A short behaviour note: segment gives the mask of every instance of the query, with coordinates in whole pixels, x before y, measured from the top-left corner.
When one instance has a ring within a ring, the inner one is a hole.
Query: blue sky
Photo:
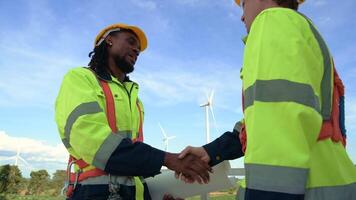
[[[65,168],[66,154],[59,138],[54,120],[54,102],[63,76],[71,67],[84,66],[89,62],[88,53],[93,49],[93,40],[100,29],[109,24],[120,22],[139,26],[144,30],[148,38],[148,49],[140,55],[131,79],[140,84],[140,96],[145,105],[145,136],[146,142],[157,148],[163,149],[162,135],[158,125],[159,121],[168,133],[178,137],[170,142],[169,151],[178,152],[187,145],[201,146],[205,141],[205,125],[204,110],[198,106],[205,101],[205,94],[211,90],[215,89],[214,108],[217,127],[211,126],[212,140],[225,131],[231,130],[235,122],[241,118],[241,87],[239,72],[242,62],[243,46],[241,39],[245,34],[244,26],[240,21],[241,11],[232,0],[120,0],[97,1],[91,0],[74,1],[70,0],[54,1],[18,1],[2,0],[0,6],[0,158],[14,156],[19,147],[23,158],[30,162],[32,169],[46,168],[52,173],[54,169]],[[356,41],[355,0],[335,1],[315,0],[308,1],[301,7],[301,11],[312,19],[326,40],[333,55],[339,72],[346,86],[346,114],[348,134],[348,151],[352,159],[356,163]],[[242,160],[231,162],[234,167],[242,167]],[[23,167],[24,175],[28,174],[28,168]],[[14,161],[8,160],[0,162],[2,164]]]

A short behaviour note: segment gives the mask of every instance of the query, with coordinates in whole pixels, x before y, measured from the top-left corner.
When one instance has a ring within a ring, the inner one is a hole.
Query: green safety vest
[[[144,113],[143,106],[138,97],[138,84],[131,82],[119,82],[115,77],[111,77],[112,80],[107,82],[113,96],[116,116],[116,126],[119,132],[113,133],[109,125],[106,113],[106,100],[103,90],[98,81],[98,79],[92,71],[86,68],[80,67],[70,70],[64,77],[55,105],[55,118],[62,141],[71,156],[78,160],[82,160],[90,165],[80,171],[85,172],[97,169],[104,170],[107,163],[111,155],[118,146],[123,138],[129,138],[134,140],[138,137],[140,128],[140,113],[142,117],[142,124]],[[136,193],[136,199],[143,199],[143,186],[141,182],[142,178],[132,177],[131,183],[136,184],[136,190],[142,194]],[[79,170],[78,165],[75,169]]]
[[[329,139],[317,141],[324,120],[329,119],[331,114],[333,83],[333,62],[326,44],[313,24],[305,17],[291,9],[281,8],[270,8],[262,12],[255,18],[246,42],[243,65],[241,75],[243,82],[244,104],[244,118],[247,135],[247,146],[245,154],[246,183],[245,187],[252,189],[293,194],[305,194],[305,199],[312,200],[320,200],[349,199],[356,198],[356,169],[348,156],[342,143],[336,143]],[[242,186],[239,199],[243,198],[244,190]]]

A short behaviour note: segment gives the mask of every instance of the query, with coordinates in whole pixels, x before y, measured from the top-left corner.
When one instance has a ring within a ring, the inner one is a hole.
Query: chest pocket
[[[120,94],[120,91],[118,91],[112,88],[109,89],[112,89],[112,95],[114,102],[115,113],[116,125],[119,131],[124,130],[128,130],[129,125],[130,121],[129,119],[130,117],[130,109],[127,104],[129,104],[128,103],[124,101],[124,97]],[[104,111],[107,116],[107,110],[106,99],[103,90],[100,88],[96,90],[96,95],[98,98],[98,102],[101,107]]]
[[[116,124],[119,131],[131,131],[132,129],[132,110],[134,109],[133,105],[130,106],[129,98],[127,96],[126,91],[121,91],[116,88],[110,88],[112,89],[112,93],[114,100],[115,108]]]

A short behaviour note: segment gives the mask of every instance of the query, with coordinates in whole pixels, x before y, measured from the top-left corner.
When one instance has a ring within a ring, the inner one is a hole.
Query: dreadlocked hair
[[[299,4],[297,0],[272,0],[275,2],[280,6],[288,8],[295,10],[299,10],[298,9]]]
[[[95,47],[93,51],[88,54],[90,55],[88,55],[91,59],[88,65],[92,70],[97,72],[102,70],[108,67],[108,61],[107,44],[105,41],[100,44],[100,45]]]

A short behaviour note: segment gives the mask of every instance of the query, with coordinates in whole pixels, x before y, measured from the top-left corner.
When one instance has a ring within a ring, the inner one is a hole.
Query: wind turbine
[[[32,168],[30,164],[23,158],[20,156],[21,150],[20,152],[20,148],[18,148],[17,151],[17,153],[15,157],[15,165],[18,166],[19,161],[23,162],[25,165],[27,167],[31,169]]]
[[[164,149],[166,152],[168,149],[169,140],[176,138],[176,136],[167,136],[166,132],[165,131],[161,125],[162,124],[158,123],[159,126],[163,135],[163,141],[165,146]]]
[[[29,163],[23,158],[20,156],[21,150],[20,152],[20,148],[17,148],[17,151],[15,156],[7,157],[1,157],[0,160],[14,160],[14,165],[20,167],[20,163],[23,163],[21,164],[31,170],[33,169]]]
[[[206,95],[207,98],[207,102],[200,105],[200,107],[205,107],[205,111],[206,125],[206,143],[209,143],[210,141],[210,133],[209,114],[209,110],[210,110],[213,120],[216,129],[216,123],[215,116],[213,110],[213,102],[214,90],[212,90],[210,94],[210,96]]]

